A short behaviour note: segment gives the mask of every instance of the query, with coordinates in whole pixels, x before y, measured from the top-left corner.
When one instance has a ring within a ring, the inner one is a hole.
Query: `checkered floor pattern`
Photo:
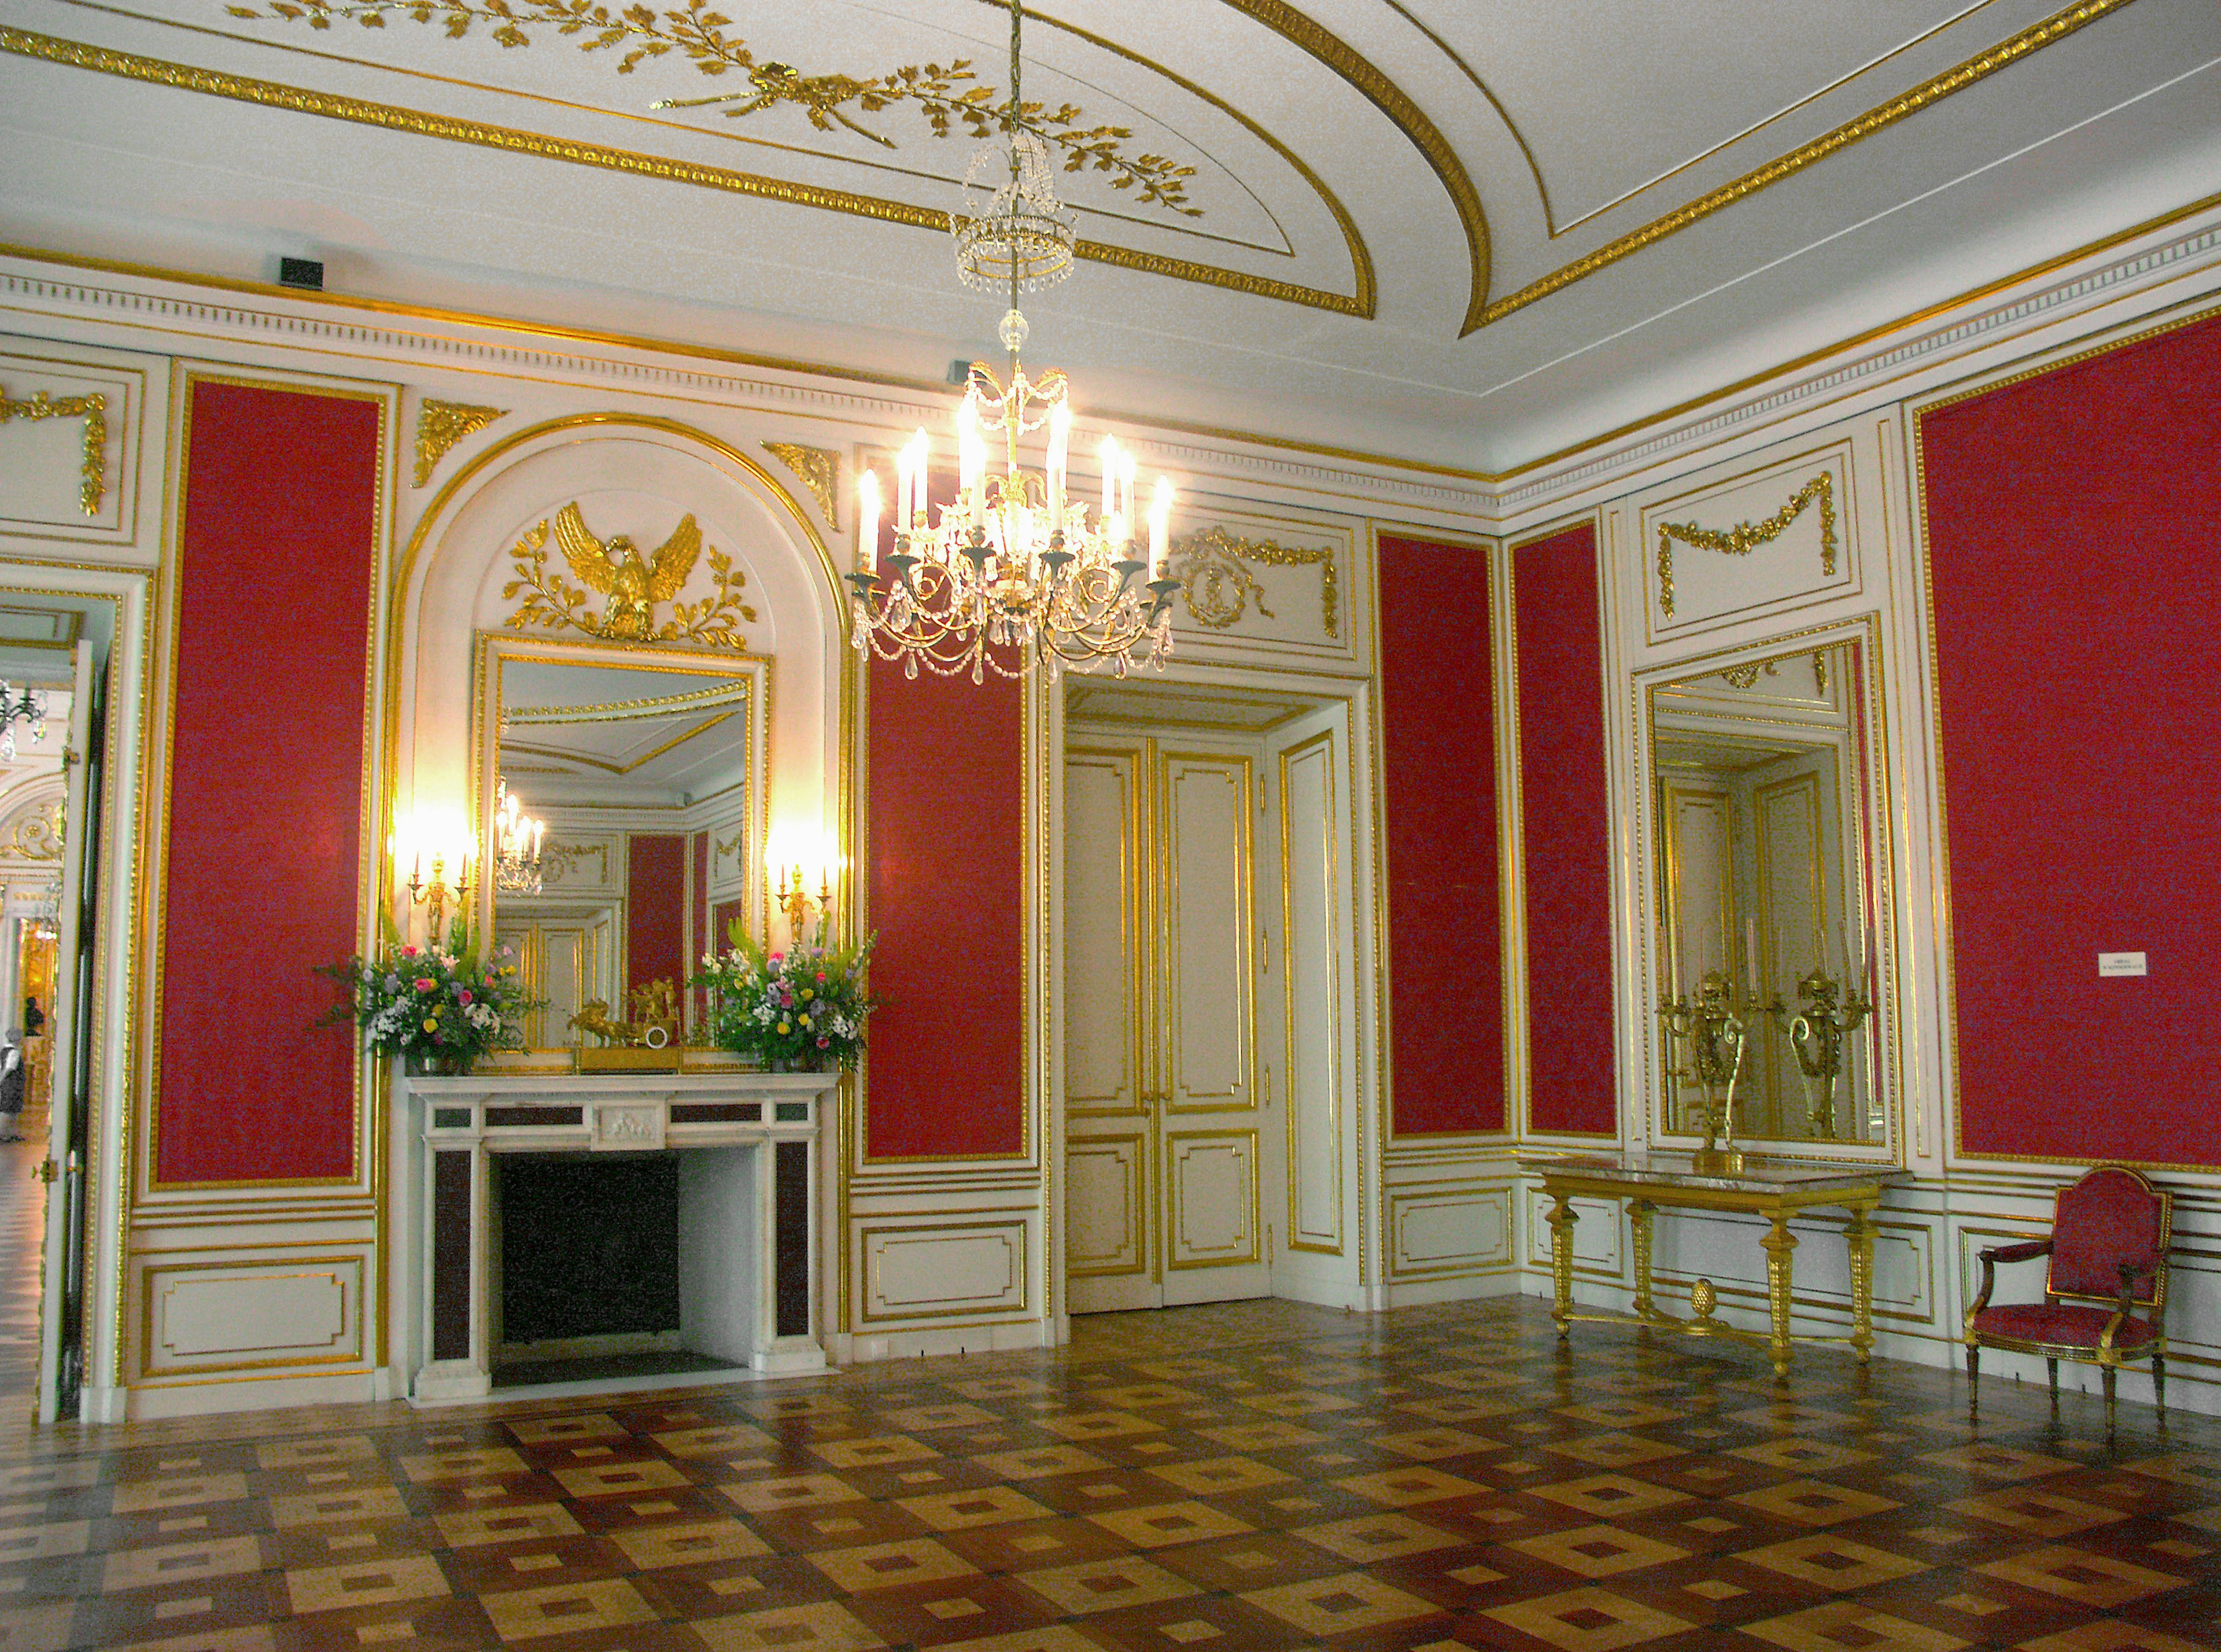
[[[2221,1425],[2127,1405],[2112,1447],[2095,1399],[2069,1394],[2055,1428],[2042,1391],[1989,1380],[1979,1431],[1949,1373],[1806,1351],[1784,1387],[1747,1351],[1580,1326],[1565,1357],[1538,1303],[1500,1299],[1361,1317],[1270,1301],[1085,1320],[1067,1351],[898,1363],[740,1388],[420,1413],[398,1405],[0,1436],[0,1652],[89,1647],[197,1652],[526,1647],[552,1652],[844,1652],[891,1646],[985,1652],[1248,1652],[1252,1649],[1791,1649],[1792,1652],[1942,1652],[1971,1647],[2097,1652],[2221,1646]]]

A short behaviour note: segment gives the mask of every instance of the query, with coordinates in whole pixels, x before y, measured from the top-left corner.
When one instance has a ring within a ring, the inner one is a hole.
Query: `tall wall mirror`
[[[644,999],[668,986],[672,1042],[689,1042],[703,1007],[684,984],[734,917],[748,914],[763,829],[768,682],[765,661],[679,649],[529,641],[492,634],[479,640],[477,743],[481,845],[493,936],[519,966],[530,994],[548,1001],[526,1024],[528,1048],[543,1052],[597,1045],[597,1026],[637,1018]]]
[[[1873,1149],[1892,1144],[1887,1091],[1875,1054],[1881,1029],[1875,951],[1876,868],[1885,869],[1872,798],[1868,729],[1870,641],[1839,636],[1652,683],[1647,691],[1650,768],[1656,785],[1659,1001],[1649,1008],[1666,1072],[1656,1133],[1667,1145],[1694,1144],[1724,1126],[1725,1088],[1732,1084],[1734,1141]]]

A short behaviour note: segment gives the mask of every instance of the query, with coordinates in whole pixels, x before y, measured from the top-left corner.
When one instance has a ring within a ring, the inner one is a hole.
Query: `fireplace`
[[[829,1076],[731,1073],[653,1076],[497,1074],[464,1079],[409,1078],[399,1090],[393,1148],[397,1255],[391,1273],[396,1384],[422,1403],[471,1399],[500,1389],[562,1384],[597,1390],[721,1380],[824,1368],[812,1307],[816,1272],[818,1112],[836,1080]]]

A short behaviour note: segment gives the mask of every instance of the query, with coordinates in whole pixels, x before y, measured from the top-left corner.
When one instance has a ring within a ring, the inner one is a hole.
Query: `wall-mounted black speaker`
[[[324,266],[322,261],[282,256],[279,260],[278,281],[281,285],[317,291],[322,291],[324,283]]]

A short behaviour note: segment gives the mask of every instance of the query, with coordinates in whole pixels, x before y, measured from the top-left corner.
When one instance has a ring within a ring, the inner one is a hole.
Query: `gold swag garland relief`
[[[1824,471],[1806,483],[1776,514],[1760,523],[1743,522],[1727,530],[1710,530],[1694,523],[1661,523],[1658,531],[1657,566],[1661,612],[1668,618],[1675,612],[1672,548],[1674,541],[1730,555],[1746,555],[1777,537],[1817,499],[1820,507],[1822,573],[1824,578],[1833,578],[1836,569],[1838,546],[1831,472]]]
[[[27,398],[8,399],[0,393],[0,425],[19,416],[29,422],[53,417],[82,417],[84,421],[79,504],[84,516],[97,516],[105,494],[106,396],[100,392],[57,398],[41,390]]]
[[[1172,574],[1180,581],[1182,600],[1190,616],[1198,623],[1217,629],[1227,629],[1243,618],[1252,600],[1261,616],[1277,617],[1265,602],[1265,587],[1251,571],[1251,565],[1286,567],[1318,566],[1322,568],[1322,623],[1326,636],[1338,639],[1338,566],[1333,548],[1292,548],[1266,540],[1246,539],[1213,527],[1173,541],[1169,563]]]

